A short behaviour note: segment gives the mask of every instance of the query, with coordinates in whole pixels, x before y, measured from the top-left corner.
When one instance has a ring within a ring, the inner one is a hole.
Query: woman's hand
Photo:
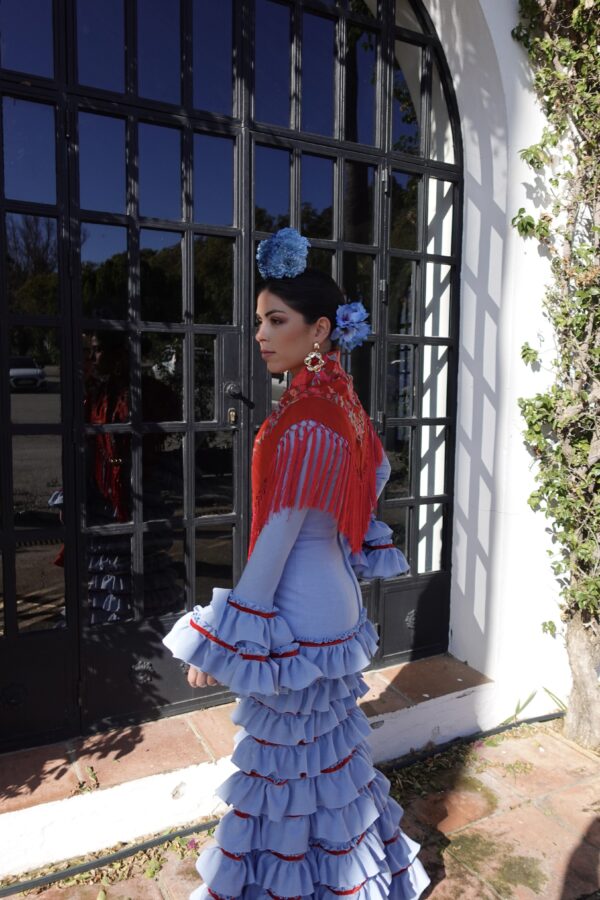
[[[203,688],[202,687],[218,685],[219,683],[214,677],[190,665],[187,677],[188,682],[191,687]]]

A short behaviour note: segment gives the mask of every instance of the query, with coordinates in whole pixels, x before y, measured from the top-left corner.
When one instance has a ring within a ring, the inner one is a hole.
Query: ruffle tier
[[[404,554],[394,545],[392,529],[385,523],[372,516],[370,524],[365,536],[362,549],[356,553],[352,553],[348,546],[348,559],[358,578],[371,579],[376,577],[387,578],[396,577],[408,573],[410,568]]]

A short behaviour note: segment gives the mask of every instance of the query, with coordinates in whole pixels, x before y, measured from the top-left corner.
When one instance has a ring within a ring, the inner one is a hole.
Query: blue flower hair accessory
[[[260,242],[257,251],[256,256],[259,272],[264,279],[273,278],[292,278],[302,273],[306,267],[308,250],[311,243],[295,229],[287,227],[280,230],[270,237]]]
[[[336,311],[336,327],[331,334],[331,339],[337,341],[342,349],[349,351],[362,344],[371,331],[370,324],[366,321],[369,315],[365,307],[360,301],[340,304]]]

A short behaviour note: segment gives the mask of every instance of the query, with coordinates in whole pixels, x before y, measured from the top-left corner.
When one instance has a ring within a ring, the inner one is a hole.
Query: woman
[[[369,330],[363,304],[348,304],[332,278],[304,267],[308,242],[292,229],[284,229],[260,244],[257,257],[264,283],[257,299],[256,338],[270,373],[291,372],[292,383],[257,435],[253,458],[253,516],[248,564],[234,590],[215,589],[210,607],[199,607],[179,620],[164,641],[176,657],[191,663],[188,679],[193,687],[223,682],[241,697],[232,719],[241,726],[232,759],[239,769],[218,789],[219,796],[232,807],[216,829],[217,845],[204,850],[196,865],[205,882],[190,898],[318,897],[353,896],[358,900],[418,898],[430,881],[416,856],[418,846],[398,828],[402,810],[388,794],[389,782],[373,768],[368,744],[369,724],[356,702],[368,690],[360,674],[376,650],[376,634],[365,613],[354,569],[367,577],[397,575],[409,569],[402,554],[390,543],[391,530],[373,518],[373,510],[390,470],[383,448],[340,363],[339,347],[350,348],[363,340]]]

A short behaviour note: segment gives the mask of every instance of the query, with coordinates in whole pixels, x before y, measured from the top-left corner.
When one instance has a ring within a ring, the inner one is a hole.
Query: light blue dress
[[[240,580],[232,591],[215,588],[210,606],[196,608],[179,620],[163,641],[175,656],[214,676],[241,697],[231,718],[239,727],[232,759],[238,769],[216,792],[231,807],[216,829],[216,845],[205,849],[196,863],[204,884],[192,893],[190,900],[214,898],[328,898],[350,896],[356,900],[417,900],[430,881],[416,855],[420,847],[400,830],[401,808],[389,794],[389,781],[374,768],[368,744],[370,726],[356,702],[368,689],[360,674],[377,648],[377,634],[365,614],[355,570],[363,577],[391,577],[409,570],[401,551],[391,547],[391,529],[373,518],[361,553],[352,555],[332,516],[319,510],[291,508],[273,514],[260,534]],[[378,496],[389,476],[390,465],[385,457],[377,472]],[[318,426],[317,439],[326,443],[336,438],[325,426]],[[289,430],[288,440],[302,428],[315,422],[300,423]],[[297,495],[301,496],[302,482],[312,474],[303,470]]]

